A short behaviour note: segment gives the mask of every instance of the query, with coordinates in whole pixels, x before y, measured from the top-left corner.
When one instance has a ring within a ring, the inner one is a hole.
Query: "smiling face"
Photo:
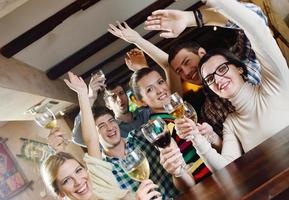
[[[56,184],[59,189],[61,197],[67,196],[69,199],[76,200],[88,200],[92,199],[93,195],[92,188],[92,184],[87,172],[86,169],[81,166],[76,160],[72,159],[68,159],[60,166],[57,172],[56,179]]]
[[[120,130],[116,120],[115,119],[112,115],[108,114],[104,114],[96,119],[95,121],[96,127],[100,135],[100,142],[105,149],[113,148],[114,147],[120,144],[121,141]]]
[[[223,98],[231,98],[235,96],[240,90],[244,83],[244,81],[241,75],[243,73],[242,68],[238,68],[234,65],[233,65],[229,63],[227,64],[229,68],[227,72],[222,76],[216,74],[214,75],[215,81],[210,85],[209,86],[212,91],[213,91],[219,96]],[[201,71],[203,79],[204,78],[209,76],[207,75],[213,74],[219,66],[222,66],[223,64],[228,62],[223,56],[219,55],[215,55],[208,59],[202,66]]]
[[[164,112],[164,110],[163,106],[169,99],[169,97],[171,93],[167,83],[161,76],[158,72],[154,71],[152,71],[146,75],[141,78],[137,83],[138,86],[140,90],[140,93],[142,97],[141,101],[150,107],[154,113]]]
[[[189,82],[194,84],[201,85],[201,81],[198,75],[198,65],[200,60],[200,56],[204,55],[205,54],[205,50],[201,47],[198,51],[199,55],[194,53],[191,51],[185,48],[183,48],[177,53],[170,63],[176,73],[180,75],[182,79]]]
[[[106,93],[107,96],[105,101],[108,108],[113,111],[116,116],[120,116],[122,114],[127,114],[125,113],[129,112],[128,107],[128,98],[124,90],[121,86],[118,86],[111,90],[107,90]]]

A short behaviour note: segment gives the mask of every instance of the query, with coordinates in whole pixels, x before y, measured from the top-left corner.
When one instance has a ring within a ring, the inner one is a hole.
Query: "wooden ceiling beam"
[[[70,4],[45,20],[40,23],[19,36],[5,45],[1,48],[0,53],[7,58],[9,58],[13,56],[31,44],[47,34],[60,24],[66,19],[75,13],[82,9],[86,9],[91,6],[100,1],[101,0],[76,0],[76,1]]]
[[[48,69],[47,76],[51,79],[56,79],[70,70],[74,67],[79,64],[86,59],[118,39],[118,38],[108,32],[103,35],[91,43],[84,47],[54,66],[49,70]],[[155,10],[164,8],[168,6],[174,2],[174,0],[158,0],[139,12],[128,19],[126,21],[130,26],[130,27],[134,28],[145,21],[147,17],[148,16]]]
[[[85,79],[91,76],[91,74],[100,69],[104,66],[113,61],[119,58],[120,57],[125,55],[126,53],[127,52],[132,49],[136,47],[135,46],[134,44],[131,44],[129,45],[123,49],[111,56],[102,62],[93,67],[89,70],[81,75],[82,78]],[[144,38],[148,40],[158,33],[157,31],[152,31],[143,36]]]

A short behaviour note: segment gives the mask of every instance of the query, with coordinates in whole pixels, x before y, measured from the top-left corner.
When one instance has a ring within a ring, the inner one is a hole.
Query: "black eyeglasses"
[[[210,85],[214,83],[215,81],[215,74],[217,74],[219,76],[223,76],[228,72],[229,68],[228,64],[230,64],[229,62],[225,62],[218,66],[214,72],[206,76],[204,79],[207,85]]]

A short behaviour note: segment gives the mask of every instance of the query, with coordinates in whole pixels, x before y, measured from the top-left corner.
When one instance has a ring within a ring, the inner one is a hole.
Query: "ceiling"
[[[79,0],[75,1],[71,0],[6,0],[7,8],[9,3],[18,5],[12,9],[6,10],[0,7],[0,45],[1,49],[0,53],[7,58],[14,58],[30,66],[40,70],[46,73],[50,79],[64,78],[66,72],[70,70],[85,78],[89,78],[91,73],[101,68],[107,76],[107,79],[114,81],[127,82],[130,73],[124,64],[124,55],[132,46],[108,33],[107,29],[109,23],[115,23],[116,20],[125,21],[142,35],[155,44],[160,42],[161,47],[168,42],[158,36],[157,32],[145,32],[143,23],[148,15],[155,10],[164,8],[186,10],[199,1],[196,0],[185,1],[161,0],[156,1],[150,0],[143,1],[139,0]]]
[[[135,46],[129,44],[107,32],[108,24],[117,21],[125,21],[144,37],[165,51],[168,51],[171,46],[184,39],[196,40],[203,46],[208,48],[208,37],[217,45],[225,43],[215,37],[218,35],[224,38],[232,38],[231,35],[227,35],[222,31],[213,31],[212,27],[205,27],[201,29],[187,29],[178,39],[168,39],[160,38],[158,32],[149,32],[144,30],[144,21],[154,10],[163,9],[193,10],[202,4],[197,0],[186,0],[181,1],[167,0],[60,0],[0,0],[0,97],[0,121],[25,120],[30,120],[34,117],[26,114],[28,110],[41,102],[52,100],[59,102],[57,110],[63,110],[77,102],[76,95],[64,83],[61,79],[65,78],[68,71],[72,71],[88,80],[93,72],[99,69],[104,71],[108,83],[126,84],[129,80],[131,74],[124,62],[125,53]],[[148,64],[153,67],[157,65],[148,58]]]

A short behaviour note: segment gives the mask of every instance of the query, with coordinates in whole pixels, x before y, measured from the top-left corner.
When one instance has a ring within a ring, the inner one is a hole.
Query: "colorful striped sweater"
[[[152,120],[156,118],[156,117],[160,117],[166,122],[171,133],[172,138],[175,140],[181,152],[186,163],[189,167],[189,170],[194,178],[195,182],[197,183],[210,176],[212,174],[211,173],[203,161],[196,152],[196,151],[191,142],[192,141],[187,141],[180,138],[176,133],[174,126],[174,122],[175,118],[172,116],[166,113],[155,113],[150,115],[150,120]]]

